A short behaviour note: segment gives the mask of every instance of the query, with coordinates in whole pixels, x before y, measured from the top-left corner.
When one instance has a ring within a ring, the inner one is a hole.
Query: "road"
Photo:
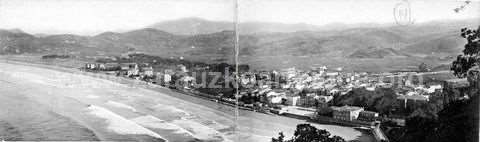
[[[232,129],[235,123],[233,108],[190,96],[171,91],[165,88],[148,89],[130,84],[114,82],[81,74],[10,63],[0,61],[0,127],[0,137],[7,140],[98,140],[131,141],[236,141],[262,142],[270,141],[271,137],[276,136],[281,130],[288,137],[292,135],[296,125],[300,123],[308,123],[302,120],[241,110],[238,120],[239,125],[237,130]],[[330,125],[312,124],[318,128],[326,129],[334,135],[338,135],[348,140],[373,141],[371,137],[350,127]]]

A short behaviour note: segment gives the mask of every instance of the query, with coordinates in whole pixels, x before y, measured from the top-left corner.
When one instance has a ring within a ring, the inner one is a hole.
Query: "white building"
[[[166,82],[166,83],[171,81],[171,75],[167,74],[164,74],[164,79],[163,77],[164,80],[162,81]]]
[[[337,119],[348,121],[356,120],[358,117],[360,113],[360,112],[364,111],[364,109],[360,107],[350,106],[343,106],[341,107],[331,107],[333,111],[333,116],[336,120]]]

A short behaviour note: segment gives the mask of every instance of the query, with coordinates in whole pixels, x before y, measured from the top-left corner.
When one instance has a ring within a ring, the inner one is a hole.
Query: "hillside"
[[[234,31],[234,23],[226,21],[213,21],[197,18],[185,18],[181,19],[161,22],[148,26],[148,27],[168,32],[175,34],[184,35],[209,34],[224,31]],[[290,32],[305,31],[316,31],[322,28],[317,26],[312,25],[299,23],[300,24],[284,24],[280,23],[258,22],[245,22],[239,24],[239,30],[241,34],[269,33],[274,32],[274,33],[279,32],[286,33]]]
[[[0,30],[0,46],[2,50],[0,52],[1,54],[8,53],[20,54],[25,53],[38,53],[44,51],[40,48],[35,48],[35,37],[21,31]]]
[[[153,28],[159,30],[165,31],[170,33],[182,35],[186,35],[207,34],[214,33],[223,31],[227,30],[229,31],[233,31],[234,29],[234,23],[232,22],[218,21],[211,21],[199,18],[184,18],[182,19],[174,20],[170,21],[166,21],[158,23],[148,26],[149,28]]]
[[[459,29],[464,25],[476,26],[470,21],[455,21],[450,23],[432,24],[427,23],[408,27],[369,27],[347,28],[342,30],[308,31],[298,31],[292,32],[286,28],[290,32],[267,32],[251,34],[242,34],[239,41],[240,49],[240,63],[248,64],[254,69],[275,69],[293,67],[306,69],[312,66],[326,65],[330,67],[341,67],[346,70],[371,71],[416,70],[419,64],[423,62],[433,67],[450,63],[456,55],[460,52],[464,42],[459,35]],[[67,54],[79,57],[89,57],[116,56],[131,52],[139,52],[166,58],[181,59],[210,63],[233,62],[233,53],[234,31],[224,31],[191,35],[185,34],[176,34],[154,28],[145,28],[121,33],[107,32],[93,36],[63,35],[43,35],[38,37],[19,31],[0,30],[0,54],[21,54],[25,53],[42,54]],[[227,27],[220,24],[209,24],[212,22],[205,22],[206,26],[199,28],[208,31],[223,29],[217,27]],[[307,25],[293,26],[300,30]],[[202,19],[183,19],[187,21],[197,21]],[[184,22],[189,26],[193,23]]]
[[[395,49],[389,48],[378,49],[378,48],[373,47],[365,50],[358,50],[348,56],[350,58],[379,58],[399,56],[400,57],[405,57],[409,56],[409,55],[405,53],[401,53]]]

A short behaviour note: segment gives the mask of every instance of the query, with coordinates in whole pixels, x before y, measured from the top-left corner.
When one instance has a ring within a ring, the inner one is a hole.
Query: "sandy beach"
[[[242,110],[238,119],[238,129],[234,131],[234,112],[232,107],[227,106],[172,91],[168,89],[159,87],[148,89],[129,84],[110,81],[77,73],[71,73],[30,66],[8,63],[2,60],[0,72],[0,101],[0,134],[7,140],[112,140],[157,141],[257,141],[261,142],[270,141],[271,137],[277,136],[280,131],[284,132],[287,136],[291,136],[297,124],[308,122],[301,120],[273,115],[264,114]],[[337,135],[349,140],[372,141],[371,137],[350,127],[316,124],[312,124],[318,128],[330,131],[333,135]]]

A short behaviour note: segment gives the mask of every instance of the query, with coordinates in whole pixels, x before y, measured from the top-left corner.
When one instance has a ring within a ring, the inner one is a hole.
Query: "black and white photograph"
[[[479,142],[480,48],[480,0],[0,0],[0,142],[16,141],[143,142]]]

